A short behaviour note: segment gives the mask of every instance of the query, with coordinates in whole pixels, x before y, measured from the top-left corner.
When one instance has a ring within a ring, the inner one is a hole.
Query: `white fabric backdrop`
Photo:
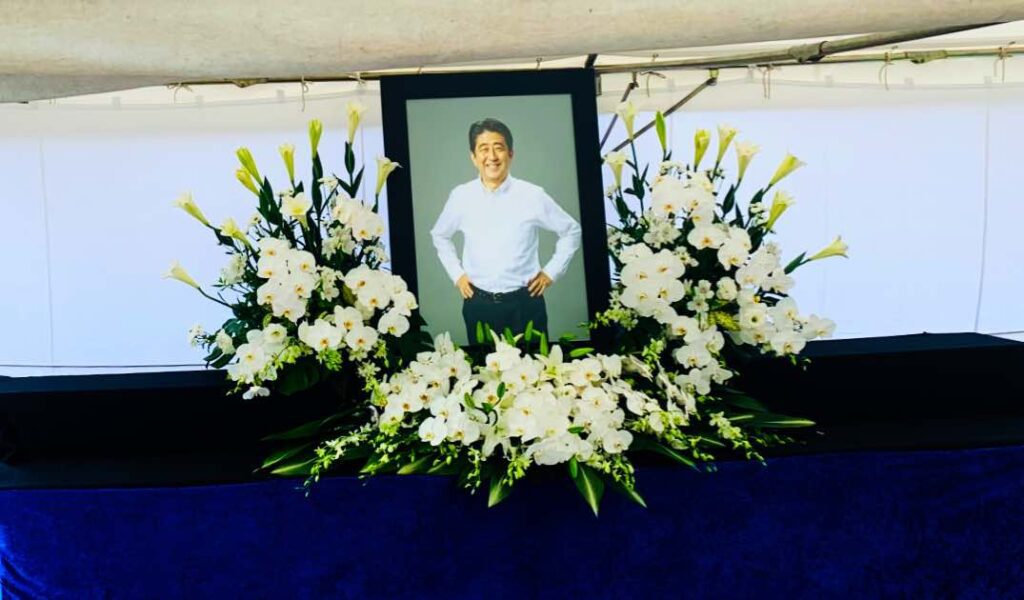
[[[340,168],[345,96],[298,101],[216,105],[188,104],[120,107],[26,105],[0,107],[0,209],[5,217],[0,242],[0,365],[120,365],[111,371],[137,370],[129,365],[197,363],[202,356],[185,341],[187,328],[198,322],[215,329],[226,313],[182,285],[159,277],[176,258],[201,282],[214,280],[224,260],[207,233],[171,203],[180,192],[189,189],[212,222],[232,215],[241,222],[253,212],[253,197],[233,179],[235,147],[250,146],[262,170],[284,179],[276,147],[285,141],[296,144],[298,165],[308,164],[305,122],[319,117],[327,126],[322,147],[328,168]],[[669,121],[677,155],[689,156],[693,129],[726,122],[742,130],[738,138],[761,144],[747,180],[766,181],[787,149],[809,164],[783,183],[799,202],[778,226],[787,257],[804,249],[816,251],[838,233],[850,244],[851,260],[834,259],[800,269],[795,296],[802,309],[835,318],[839,337],[954,331],[1006,332],[1024,329],[1019,300],[1024,294],[1024,251],[1017,234],[1024,212],[1016,153],[1024,125],[1024,88],[894,93],[879,88],[856,90],[863,103],[835,101],[850,90],[799,87],[804,103],[782,102],[789,90],[779,81],[766,102],[760,81],[738,82],[709,90]],[[367,163],[366,181],[375,181],[373,158],[383,151],[378,125],[365,129],[360,147]],[[2,367],[0,374],[26,375],[105,370]],[[376,95],[364,92],[360,99],[379,114]],[[648,101],[668,106],[675,98],[664,92]],[[618,93],[606,89],[603,107]],[[642,144],[650,150],[657,144],[651,135]]]

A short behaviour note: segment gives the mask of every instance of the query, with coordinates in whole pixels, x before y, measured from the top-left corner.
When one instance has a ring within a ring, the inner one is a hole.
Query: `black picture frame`
[[[419,286],[417,272],[410,156],[408,134],[407,102],[411,100],[503,96],[526,96],[556,94],[569,95],[571,99],[581,231],[581,247],[586,287],[587,314],[590,319],[607,308],[611,284],[607,243],[607,234],[596,100],[597,74],[592,68],[575,69],[399,76],[381,78],[381,99],[385,153],[391,159],[408,168],[396,169],[388,179],[388,215],[392,271],[404,278],[412,292],[418,295]],[[600,330],[593,330],[587,345],[599,348],[607,346],[607,335]]]

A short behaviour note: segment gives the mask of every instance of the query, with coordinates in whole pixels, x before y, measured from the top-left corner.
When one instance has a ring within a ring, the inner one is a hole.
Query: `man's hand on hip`
[[[534,297],[541,296],[553,282],[553,281],[547,274],[541,271],[528,281],[528,288],[530,295]]]
[[[471,282],[466,274],[464,274],[456,281],[455,285],[458,289],[464,299],[472,298],[474,294],[472,287]]]

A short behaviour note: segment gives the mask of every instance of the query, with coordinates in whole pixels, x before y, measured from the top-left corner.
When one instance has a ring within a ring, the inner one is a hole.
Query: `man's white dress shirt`
[[[554,281],[563,275],[580,244],[580,226],[541,187],[509,176],[495,191],[488,190],[479,178],[454,187],[436,223],[430,232],[440,260],[454,283],[465,273],[476,287],[492,293],[509,292],[523,287],[541,270],[538,254],[538,227],[558,234],[555,252],[542,270]],[[452,237],[460,230],[464,236],[463,254],[460,262]]]

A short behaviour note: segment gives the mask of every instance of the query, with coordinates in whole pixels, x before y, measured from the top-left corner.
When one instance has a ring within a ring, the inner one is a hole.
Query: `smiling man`
[[[469,341],[475,340],[476,324],[481,322],[500,333],[507,327],[516,333],[524,331],[527,323],[532,322],[535,330],[546,333],[548,320],[544,292],[563,275],[580,244],[580,226],[541,187],[511,176],[510,169],[514,153],[512,133],[506,125],[496,119],[489,118],[471,124],[469,131],[470,160],[478,171],[479,177],[453,188],[431,234],[439,259],[463,298],[463,314]],[[559,236],[553,255],[541,269],[538,252],[539,229],[549,230]],[[465,239],[461,261],[452,239],[456,232],[462,232]]]

